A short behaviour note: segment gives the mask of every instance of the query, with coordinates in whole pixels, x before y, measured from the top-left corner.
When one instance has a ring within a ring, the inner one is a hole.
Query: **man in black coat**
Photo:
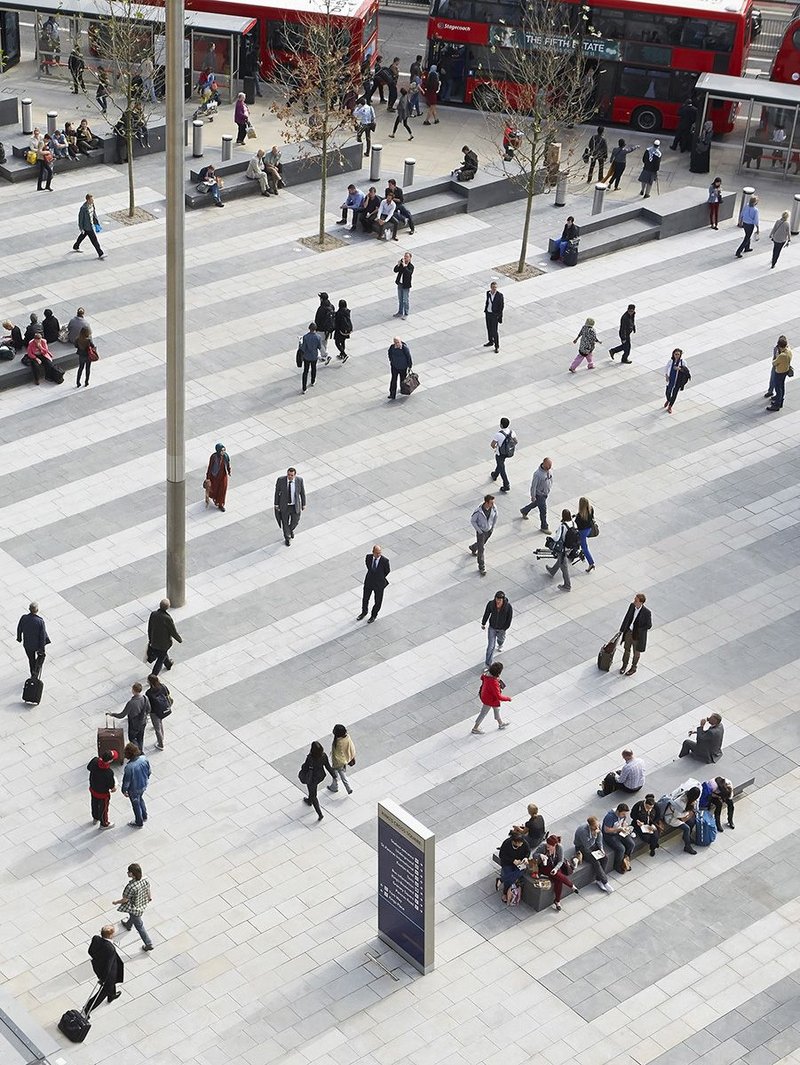
[[[636,306],[631,303],[621,317],[619,328],[619,335],[621,343],[613,348],[608,349],[610,356],[613,360],[616,353],[621,352],[623,353],[622,363],[630,363],[631,335],[636,332],[635,319]]]
[[[276,521],[283,533],[286,546],[291,546],[291,541],[294,537],[294,531],[298,524],[302,513],[306,505],[306,498],[303,478],[298,476],[294,467],[290,467],[285,477],[280,477],[276,480],[274,502],[275,515]]]
[[[319,292],[320,303],[315,314],[315,325],[322,341],[322,356],[327,365],[331,360],[327,352],[327,342],[333,334],[334,326],[335,309],[327,292]]]
[[[396,397],[398,381],[402,381],[406,374],[413,366],[409,348],[399,337],[395,337],[392,344],[387,351],[391,369],[391,378],[388,398],[393,401]]]
[[[678,111],[678,122],[674,138],[671,145],[672,150],[680,149],[681,153],[691,149],[691,136],[697,117],[697,109],[689,97],[681,105]]]
[[[169,613],[170,601],[166,598],[161,600],[158,610],[151,612],[148,623],[148,661],[153,663],[151,674],[157,676],[162,667],[168,670],[172,668],[173,663],[168,654],[174,640],[182,644],[182,639],[178,633],[173,620]]]
[[[367,615],[370,597],[374,595],[374,602],[368,623],[374,622],[381,608],[385,588],[388,584],[388,575],[390,571],[390,564],[388,559],[382,555],[381,545],[375,545],[372,550],[365,558],[366,574],[363,586],[362,609],[356,620],[363,620]]]
[[[498,326],[503,322],[504,300],[504,295],[498,290],[497,281],[492,281],[486,293],[485,304],[485,317],[488,337],[488,341],[483,347],[494,347],[495,352],[499,352],[499,333]]]
[[[29,612],[21,617],[18,623],[17,634],[17,642],[22,642],[30,665],[31,677],[39,677],[46,653],[46,645],[50,643],[44,620],[38,614],[38,605],[35,601],[29,604]]]
[[[619,630],[623,638],[624,653],[620,674],[632,675],[636,673],[640,655],[646,650],[647,634],[653,624],[650,610],[645,606],[646,596],[642,593],[637,593],[626,612]],[[627,668],[632,653],[631,669]]]
[[[101,930],[101,934],[93,936],[88,952],[91,958],[93,970],[101,986],[90,998],[83,1009],[88,1016],[93,1009],[104,1001],[113,1002],[121,993],[115,985],[124,981],[124,963],[112,941],[115,931],[114,925],[106,925]]]

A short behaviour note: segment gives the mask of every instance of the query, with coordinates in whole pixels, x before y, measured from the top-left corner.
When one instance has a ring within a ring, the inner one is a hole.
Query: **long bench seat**
[[[756,776],[747,766],[746,759],[723,755],[723,759],[712,765],[706,765],[685,757],[647,775],[646,785],[635,796],[616,791],[604,798],[597,797],[583,808],[572,812],[568,825],[548,825],[548,833],[561,836],[565,857],[574,856],[573,840],[576,829],[591,815],[596,816],[601,823],[606,812],[624,801],[631,807],[647,793],[652,792],[657,798],[672,791],[690,778],[701,781],[721,775],[732,781],[734,797],[740,796],[745,789],[754,785]],[[552,887],[538,887],[533,876],[526,870],[522,875],[522,902],[538,912],[553,905],[554,897]],[[580,862],[571,878],[579,890],[594,883],[594,872],[590,863]],[[648,849],[644,842],[636,838],[633,856],[637,855]],[[680,833],[678,828],[668,827],[661,837],[662,841]],[[494,851],[492,859],[495,865],[500,865],[499,853]],[[612,855],[607,851],[609,858],[609,873],[613,876],[611,869]]]
[[[0,362],[0,391],[33,383],[30,366],[22,364],[21,360],[25,350],[16,353],[14,360]],[[74,345],[67,345],[59,343],[51,346],[54,364],[64,372],[78,366],[78,355]],[[43,380],[41,387],[60,387]],[[65,379],[63,388],[67,384]]]

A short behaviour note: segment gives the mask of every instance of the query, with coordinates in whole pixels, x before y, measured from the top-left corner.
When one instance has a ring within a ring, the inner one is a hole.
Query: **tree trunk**
[[[328,161],[327,154],[328,132],[328,116],[326,113],[323,118],[322,140],[321,144],[322,150],[320,185],[319,231],[318,236],[320,247],[324,246],[325,234],[325,219],[327,184],[327,179]]]
[[[130,218],[133,219],[135,212],[135,191],[134,178],[133,155],[133,145],[134,139],[133,132],[128,122],[128,128],[126,133],[127,149],[127,160],[128,182],[129,199],[128,212]]]
[[[525,218],[521,242],[520,255],[517,266],[517,273],[522,274],[525,269],[530,230],[534,194],[537,151],[534,143],[530,161],[530,170],[526,187],[526,205]]]

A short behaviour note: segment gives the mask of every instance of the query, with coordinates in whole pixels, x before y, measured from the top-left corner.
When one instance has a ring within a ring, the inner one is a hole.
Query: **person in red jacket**
[[[501,719],[500,706],[501,702],[511,701],[511,697],[501,694],[505,684],[499,679],[503,669],[503,664],[498,662],[491,665],[487,672],[483,673],[481,679],[480,696],[482,707],[473,727],[472,734],[483,734],[480,724],[491,708],[500,730],[505,729],[508,724]]]

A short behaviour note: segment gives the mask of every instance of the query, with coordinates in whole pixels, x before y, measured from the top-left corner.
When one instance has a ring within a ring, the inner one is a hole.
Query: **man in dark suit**
[[[88,952],[91,958],[93,969],[101,987],[91,996],[83,1010],[88,1015],[97,1006],[106,1000],[110,1002],[118,998],[121,992],[117,990],[116,985],[124,981],[124,963],[112,941],[115,931],[114,925],[107,925],[102,927],[100,935],[93,936]]]
[[[647,634],[652,625],[651,611],[645,607],[646,597],[643,593],[637,593],[628,608],[620,628],[620,633],[623,638],[624,653],[620,673],[630,676],[636,673],[640,655],[646,650]],[[632,653],[631,669],[627,668]]]
[[[38,603],[32,602],[29,606],[28,612],[19,619],[17,631],[17,641],[22,643],[29,662],[32,677],[39,677],[46,654],[46,647],[50,642],[44,621],[39,615]]]
[[[499,352],[499,338],[498,325],[503,322],[504,296],[498,289],[496,281],[491,281],[489,289],[486,293],[485,312],[488,340],[484,347],[494,347],[495,352]]]
[[[374,594],[374,601],[372,611],[368,623],[374,622],[381,608],[385,588],[388,583],[388,575],[390,571],[390,561],[382,555],[382,550],[379,545],[375,545],[372,550],[365,558],[366,574],[363,586],[362,611],[356,620],[363,620],[368,611],[370,597]]]
[[[724,727],[721,716],[717,713],[713,713],[707,718],[702,718],[695,733],[689,733],[697,736],[695,740],[688,739],[684,740],[679,754],[680,758],[689,756],[707,763],[713,763],[719,760],[721,756],[724,737]]]
[[[296,469],[292,467],[287,470],[286,476],[276,479],[274,503],[275,517],[278,525],[282,530],[286,546],[291,546],[291,541],[294,537],[294,531],[299,523],[301,514],[306,505],[306,499],[303,478],[297,476]]]

